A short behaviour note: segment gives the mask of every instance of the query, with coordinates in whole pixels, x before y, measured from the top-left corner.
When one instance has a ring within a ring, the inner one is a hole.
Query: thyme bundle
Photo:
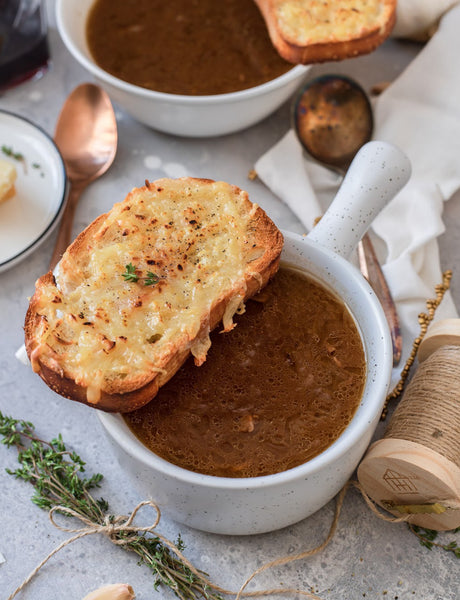
[[[120,517],[110,514],[108,502],[102,498],[94,499],[89,490],[99,487],[103,477],[100,473],[84,478],[85,462],[74,452],[67,450],[61,435],[47,443],[37,437],[32,423],[5,416],[0,412],[0,441],[8,447],[17,447],[20,467],[14,470],[6,469],[7,473],[30,483],[35,487],[32,500],[38,507],[50,511],[50,517],[53,523],[52,512],[58,512],[66,516],[74,516],[91,525],[100,525],[99,529],[92,529],[90,533],[102,531],[108,524],[114,524],[111,541],[138,555],[140,565],[145,564],[155,576],[154,588],[167,587],[181,600],[223,600],[222,595],[233,594],[209,582],[207,574],[194,568],[181,553],[185,547],[180,535],[174,545],[152,532],[154,526],[141,528],[131,526],[132,520],[139,507],[149,502],[141,503],[133,512],[130,518]],[[418,537],[421,544],[430,550],[436,547],[460,557],[460,546],[454,541],[444,544],[436,541],[438,532],[408,524],[409,529]],[[315,554],[326,546],[333,536],[348,484],[342,490],[338,498],[335,518],[326,541],[313,549],[291,558],[287,562]],[[264,564],[248,578],[237,594],[237,599],[241,597],[242,591],[255,575],[272,566],[286,563],[286,557]],[[277,593],[296,593],[313,598],[319,597],[301,590],[276,589],[250,593],[246,595],[267,595]],[[52,555],[68,542],[64,542],[43,561],[39,566],[7,600],[12,599]],[[77,539],[81,533],[70,540]],[[458,527],[453,533],[460,532]]]
[[[14,470],[6,469],[9,474],[28,482],[34,486],[32,502],[42,509],[58,512],[66,516],[78,516],[85,523],[91,523],[103,527],[107,524],[119,522],[120,518],[109,513],[109,504],[105,499],[92,497],[90,490],[100,487],[103,476],[99,473],[87,478],[81,474],[85,472],[85,463],[79,455],[67,449],[61,435],[47,443],[36,437],[33,423],[4,416],[0,411],[0,432],[2,443],[9,447],[17,447],[20,467]],[[222,600],[217,587],[210,584],[205,573],[194,568],[182,558],[183,542],[180,535],[173,548],[178,551],[175,555],[157,535],[148,534],[145,530],[150,528],[141,528],[133,534],[135,528],[122,525],[114,528],[111,538],[114,543],[121,543],[124,549],[134,552],[138,555],[140,565],[145,563],[155,576],[154,588],[165,586],[171,589],[180,600],[194,600],[201,598],[208,600]]]

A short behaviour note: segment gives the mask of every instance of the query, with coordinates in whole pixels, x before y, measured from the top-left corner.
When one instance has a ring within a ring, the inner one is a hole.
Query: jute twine
[[[204,580],[209,588],[223,595],[235,596],[235,600],[245,597],[259,597],[280,594],[297,594],[316,600],[322,599],[311,591],[283,587],[254,591],[245,591],[250,582],[264,571],[313,556],[324,550],[334,537],[346,493],[352,487],[357,488],[368,507],[377,517],[386,522],[397,523],[408,521],[410,515],[395,517],[381,511],[358,481],[350,479],[337,496],[333,520],[325,540],[315,547],[295,555],[284,556],[264,564],[248,577],[237,592],[225,589],[211,582],[189,562],[176,545],[156,531],[161,517],[160,508],[151,500],[140,502],[129,516],[108,516],[103,523],[94,522],[63,506],[53,507],[48,513],[52,524],[61,531],[76,534],[63,542],[45,557],[7,600],[12,600],[31,580],[50,559],[63,548],[83,537],[94,534],[103,534],[115,545],[126,545],[140,534],[151,534],[157,538],[186,565],[194,575]],[[399,404],[385,433],[385,437],[401,438],[420,443],[438,452],[460,467],[460,400],[455,397],[460,365],[460,347],[444,347],[436,351],[431,357],[427,358],[408,386],[404,398]],[[450,283],[451,271],[443,273],[443,283],[436,287],[436,298],[427,302],[428,313],[419,314],[421,334],[414,342],[412,351],[401,374],[401,379],[388,397],[381,418],[385,418],[389,401],[400,398],[419,346]],[[154,523],[143,528],[132,523],[136,515],[143,506],[151,506],[155,512]],[[54,519],[55,513],[62,513],[80,520],[85,527],[74,529],[61,526]]]
[[[395,410],[385,433],[385,438],[402,439],[418,443],[442,455],[460,468],[460,396],[459,392],[460,374],[460,346],[444,346],[439,348],[420,365],[407,387],[404,395]]]
[[[223,595],[232,596],[237,600],[243,597],[259,597],[280,594],[298,594],[314,600],[322,600],[319,596],[310,591],[285,587],[266,589],[254,591],[245,591],[250,582],[258,575],[270,569],[310,557],[324,550],[334,537],[345,496],[350,487],[354,487],[359,490],[366,503],[375,515],[387,522],[397,523],[407,521],[408,516],[398,517],[393,517],[383,513],[366,493],[358,481],[349,480],[336,497],[336,504],[333,520],[326,538],[322,543],[313,548],[295,555],[284,556],[266,563],[251,574],[245,581],[238,591],[231,591],[214,584],[192,565],[175,544],[155,530],[160,521],[161,515],[159,507],[152,500],[146,500],[138,504],[129,516],[111,516],[106,518],[103,524],[91,521],[73,510],[63,506],[53,507],[49,512],[49,518],[52,525],[61,531],[75,534],[59,545],[47,555],[6,600],[12,600],[38,573],[43,566],[56,554],[65,547],[80,539],[89,535],[98,534],[104,535],[113,543],[120,546],[125,545],[132,541],[140,534],[150,533],[157,538],[174,553],[193,574],[205,581],[209,588]],[[154,522],[150,525],[143,527],[133,524],[133,520],[140,509],[145,506],[151,506],[155,512]],[[80,528],[73,528],[62,526],[55,521],[55,513],[61,513],[79,520],[85,526]]]

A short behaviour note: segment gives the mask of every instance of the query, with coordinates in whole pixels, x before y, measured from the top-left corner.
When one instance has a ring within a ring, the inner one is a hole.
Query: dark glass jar
[[[0,0],[0,91],[3,91],[33,77],[37,77],[44,73],[48,67],[49,57],[49,51],[47,37],[47,24],[44,3],[40,0]]]

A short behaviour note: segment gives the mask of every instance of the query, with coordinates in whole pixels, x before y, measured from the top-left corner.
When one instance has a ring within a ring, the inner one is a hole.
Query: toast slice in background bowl
[[[340,2],[327,0],[255,0],[266,23],[271,40],[278,53],[287,61],[296,64],[308,64],[340,60],[371,52],[377,48],[390,34],[396,20],[396,0],[340,0]]]

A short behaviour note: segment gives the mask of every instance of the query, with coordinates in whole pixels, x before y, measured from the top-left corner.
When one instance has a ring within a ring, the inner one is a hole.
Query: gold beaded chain
[[[445,294],[449,288],[452,277],[452,270],[446,270],[442,276],[442,283],[435,287],[436,298],[426,300],[427,313],[421,313],[417,316],[420,327],[420,335],[414,340],[410,354],[401,373],[400,379],[392,391],[386,398],[381,416],[381,420],[385,420],[388,412],[388,408],[390,401],[396,400],[402,395],[411,369],[415,361],[419,347],[426,334],[427,330],[435,315],[436,310],[440,304]]]

